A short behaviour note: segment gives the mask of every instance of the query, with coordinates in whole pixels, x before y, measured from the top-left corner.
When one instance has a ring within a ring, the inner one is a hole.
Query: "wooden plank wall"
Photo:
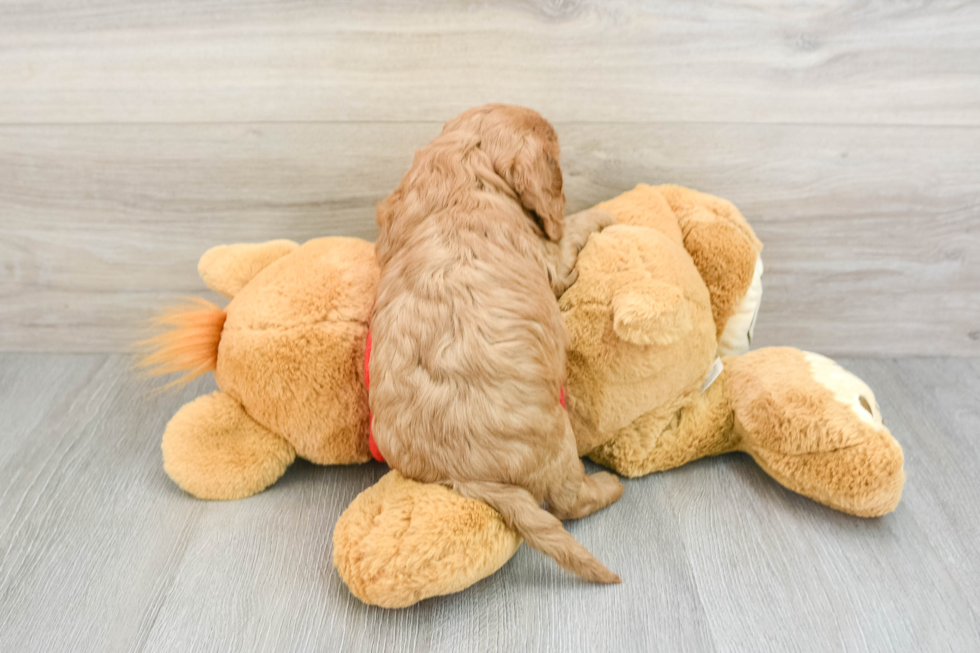
[[[441,122],[469,106],[496,100],[534,106],[555,123],[561,137],[570,211],[583,208],[642,182],[685,184],[729,198],[739,205],[766,244],[765,296],[756,334],[759,345],[791,344],[835,355],[980,355],[980,2],[715,2],[528,0],[497,2],[363,0],[327,3],[232,0],[86,1],[0,0],[0,351],[120,352],[139,335],[138,325],[153,309],[204,288],[195,271],[199,254],[216,243],[341,234],[374,238],[373,204],[393,188],[418,148],[438,132]]]

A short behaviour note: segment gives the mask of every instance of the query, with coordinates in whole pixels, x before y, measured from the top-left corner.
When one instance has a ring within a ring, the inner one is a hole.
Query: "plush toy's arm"
[[[219,245],[208,250],[199,260],[198,271],[208,288],[225,296],[232,298],[253,278],[262,270],[273,262],[290,253],[298,247],[297,243],[287,240],[274,240],[263,243],[247,244]]]

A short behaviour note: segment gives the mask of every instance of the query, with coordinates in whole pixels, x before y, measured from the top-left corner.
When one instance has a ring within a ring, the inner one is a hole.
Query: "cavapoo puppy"
[[[564,379],[567,336],[556,298],[574,279],[574,259],[590,234],[613,221],[610,215],[592,210],[570,217],[567,232],[563,214],[565,202],[556,133],[548,122],[531,109],[502,105],[487,105],[469,110],[446,124],[439,137],[417,152],[399,187],[376,208],[379,233],[376,249],[382,270],[371,327],[370,392],[374,442],[388,463],[409,479],[450,486],[463,495],[489,503],[534,548],[554,558],[563,567],[593,582],[616,583],[620,580],[564,529],[560,520],[583,517],[618,500],[624,488],[609,472],[586,476],[569,420],[560,402]]]

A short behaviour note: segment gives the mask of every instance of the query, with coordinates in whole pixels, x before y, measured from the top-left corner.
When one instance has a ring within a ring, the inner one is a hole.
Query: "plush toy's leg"
[[[240,404],[220,391],[198,398],[182,407],[169,422],[164,433],[162,444],[165,471],[181,488],[200,499],[227,500],[245,498],[261,491],[278,480],[295,458],[295,450],[286,440],[260,425],[248,416]]]
[[[738,443],[733,430],[732,409],[725,390],[725,376],[723,374],[703,392],[698,388],[681,396],[674,402],[644,415],[616,433],[614,437],[588,454],[591,459],[626,476],[635,477],[680,466],[693,460],[734,450]]]
[[[786,487],[836,509],[860,516],[878,516],[892,511],[899,502],[905,478],[902,449],[884,425],[874,395],[865,383],[827,358],[790,348],[766,348],[741,356],[724,358],[724,371],[705,392],[680,397],[675,403],[644,415],[589,455],[593,460],[629,477],[673,468],[699,458],[738,450],[748,452],[766,472]]]
[[[734,412],[738,448],[749,453],[775,479],[788,488],[838,510],[865,517],[880,516],[893,510],[899,502],[905,478],[902,449],[883,423],[874,395],[865,383],[829,359],[790,348],[766,348],[738,357],[725,358],[727,385]]]
[[[389,608],[406,607],[426,598],[460,591],[495,572],[516,552],[522,541],[519,535],[505,525],[500,515],[484,503],[466,498],[443,486],[418,483],[404,478],[396,471],[391,471],[372,487],[362,492],[339,518],[334,533],[333,561],[341,577],[356,597],[366,603]]]

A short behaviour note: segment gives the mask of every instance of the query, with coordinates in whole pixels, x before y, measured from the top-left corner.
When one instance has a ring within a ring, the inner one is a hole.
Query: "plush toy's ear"
[[[556,242],[562,239],[564,231],[564,214],[565,200],[562,175],[559,164],[558,143],[532,136],[523,139],[523,143],[516,155],[508,182],[517,193],[524,208],[532,213],[549,239]]]
[[[656,280],[645,280],[624,285],[614,296],[612,304],[614,321],[613,329],[622,340],[639,345],[668,345],[692,329],[691,321],[687,306],[680,288]]]

